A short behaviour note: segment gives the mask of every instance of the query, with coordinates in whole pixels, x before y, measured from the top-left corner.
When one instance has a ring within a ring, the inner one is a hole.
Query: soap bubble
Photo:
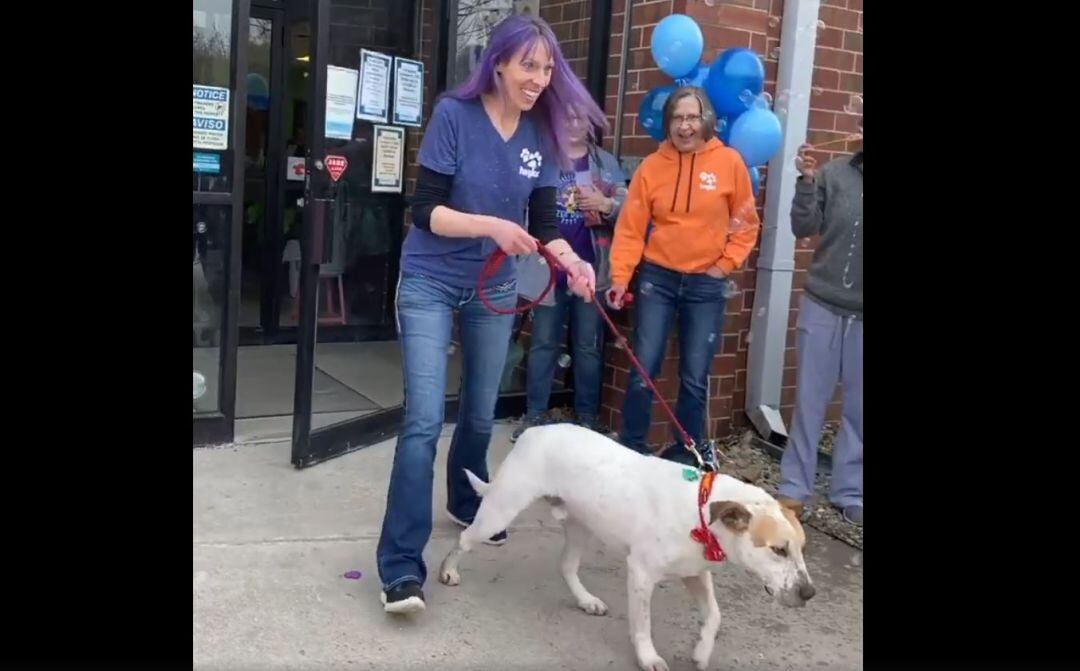
[[[201,398],[207,392],[207,385],[205,376],[200,371],[193,371],[193,400]]]
[[[843,108],[844,112],[848,114],[859,115],[863,114],[863,100],[861,96],[857,94],[852,94],[849,99],[849,102]]]

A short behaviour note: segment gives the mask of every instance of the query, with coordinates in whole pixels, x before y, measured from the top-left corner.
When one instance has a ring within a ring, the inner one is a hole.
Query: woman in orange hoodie
[[[660,370],[669,329],[677,314],[680,358],[677,418],[697,445],[703,443],[708,371],[720,340],[730,273],[744,263],[755,243],[760,227],[748,172],[739,154],[715,138],[716,115],[703,90],[687,86],[674,91],[664,105],[663,122],[668,137],[635,171],[615,231],[611,253],[611,282],[607,300],[614,309],[621,308],[632,276],[638,271],[634,352],[654,379]],[[652,393],[632,369],[622,410],[621,443],[647,454],[646,440],[651,418]],[[677,449],[665,451],[664,456],[685,463],[692,459],[676,433]]]

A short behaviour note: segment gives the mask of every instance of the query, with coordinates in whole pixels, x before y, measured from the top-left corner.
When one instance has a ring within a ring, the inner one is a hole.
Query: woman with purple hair
[[[494,28],[480,63],[465,83],[441,98],[435,106],[419,149],[420,173],[411,205],[413,224],[403,245],[396,304],[405,393],[404,421],[397,443],[377,556],[384,608],[388,613],[414,613],[426,608],[422,591],[427,572],[422,553],[432,530],[432,502],[435,453],[443,422],[448,355],[454,312],[458,312],[462,358],[459,412],[447,460],[448,516],[457,524],[468,526],[480,504],[465,475],[465,468],[487,481],[486,457],[498,393],[512,330],[513,316],[490,312],[475,294],[484,260],[498,248],[510,257],[484,287],[488,299],[496,308],[509,309],[518,303],[514,256],[536,252],[537,239],[561,260],[571,292],[590,299],[596,286],[593,267],[580,259],[558,232],[555,195],[560,169],[570,166],[568,128],[571,113],[603,128],[607,120],[563,58],[552,29],[539,17],[511,16]],[[504,530],[488,541],[499,545],[507,540]]]

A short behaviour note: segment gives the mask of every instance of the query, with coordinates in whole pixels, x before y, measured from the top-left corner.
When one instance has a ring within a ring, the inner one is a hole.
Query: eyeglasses
[[[672,118],[672,124],[676,126],[681,126],[684,124],[696,125],[702,122],[702,116],[699,114],[692,114],[690,115],[674,115]]]

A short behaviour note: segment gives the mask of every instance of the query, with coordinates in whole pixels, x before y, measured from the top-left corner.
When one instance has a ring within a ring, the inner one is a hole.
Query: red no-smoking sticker
[[[337,182],[348,167],[348,161],[344,156],[334,155],[327,155],[324,162],[327,170],[333,182]]]

